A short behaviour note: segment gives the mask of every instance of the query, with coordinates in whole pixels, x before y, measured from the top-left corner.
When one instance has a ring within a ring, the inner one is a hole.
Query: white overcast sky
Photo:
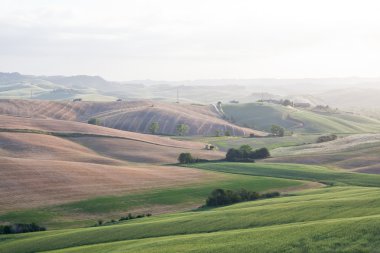
[[[380,1],[356,0],[312,0],[174,0],[100,0],[0,0],[0,72],[19,72],[27,74],[64,75],[85,74],[102,76],[110,80],[122,80],[145,79],[173,80],[223,78],[270,78],[345,77],[354,76],[371,77],[380,76]]]

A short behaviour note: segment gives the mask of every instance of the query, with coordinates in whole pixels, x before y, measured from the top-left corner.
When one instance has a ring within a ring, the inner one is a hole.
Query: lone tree
[[[194,161],[194,159],[190,153],[181,153],[178,158],[178,162],[182,164],[186,164],[193,163]]]
[[[159,130],[160,127],[158,122],[152,122],[149,128],[149,132],[152,134],[156,134]]]
[[[188,130],[189,130],[189,126],[185,124],[178,124],[176,127],[177,134],[180,136],[185,136],[183,135],[187,134]]]
[[[282,101],[282,105],[285,106],[292,106],[295,104],[293,102],[288,99],[284,99],[286,100]]]
[[[285,132],[284,128],[281,127],[276,125],[272,125],[271,129],[271,133],[276,136],[283,137]]]
[[[97,118],[91,118],[88,120],[88,124],[99,125],[101,125],[101,120]]]

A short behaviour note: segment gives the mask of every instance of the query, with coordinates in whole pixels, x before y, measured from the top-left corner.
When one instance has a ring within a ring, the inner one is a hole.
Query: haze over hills
[[[380,108],[380,104],[377,99],[380,94],[380,78],[352,78],[290,79],[221,79],[178,81],[164,81],[142,80],[120,82],[108,81],[98,76],[88,76],[84,75],[72,76],[42,76],[24,75],[17,73],[0,73],[0,98],[30,98],[44,100],[71,100],[75,98],[81,98],[88,101],[114,101],[120,98],[128,100],[153,99],[173,102],[177,101],[177,90],[179,95],[179,101],[186,103],[215,103],[219,101],[226,103],[235,100],[241,103],[250,102],[255,102],[260,99],[283,99],[288,98],[298,102],[307,102],[313,104],[327,104],[333,107],[352,110],[360,108]]]
[[[380,253],[380,1],[293,1],[199,0],[188,1],[156,0],[81,0],[2,0],[0,11],[0,253],[306,253]]]

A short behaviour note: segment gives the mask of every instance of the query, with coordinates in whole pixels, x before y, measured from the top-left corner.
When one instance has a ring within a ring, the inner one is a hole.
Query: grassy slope
[[[251,146],[255,149],[265,147],[271,150],[279,147],[283,147],[300,146],[306,144],[315,143],[319,135],[313,134],[296,134],[292,136],[276,137],[255,138],[241,137],[227,137],[223,136],[217,137],[210,137],[192,138],[193,140],[200,141],[206,143],[210,143],[218,147],[222,151],[226,151],[230,148],[237,148],[241,146],[246,144]],[[181,138],[187,140],[192,139],[190,138]]]
[[[313,165],[291,164],[263,163],[257,163],[253,164],[245,163],[222,163],[211,163],[195,164],[194,167],[215,171],[257,176],[276,177],[282,178],[306,180],[322,182],[330,184],[336,184],[340,185],[344,184],[360,186],[365,186],[380,187],[380,175],[374,175],[354,173],[328,169],[324,167]]]
[[[51,231],[31,234],[2,236],[0,240],[5,240],[0,245],[0,252],[28,252],[65,249],[61,252],[123,252],[127,251],[142,252],[248,252],[256,251],[265,252],[304,252],[329,252],[333,251],[356,252],[374,252],[379,245],[380,233],[379,225],[380,203],[380,189],[376,187],[359,187],[350,185],[362,185],[379,186],[380,180],[375,176],[366,177],[366,175],[329,170],[322,167],[285,164],[204,163],[196,167],[220,171],[231,171],[238,174],[265,174],[277,177],[305,178],[317,181],[328,179],[331,183],[346,184],[351,186],[339,186],[301,192],[292,196],[244,203],[205,211],[180,213],[136,220],[117,225],[83,229]],[[67,248],[84,245],[90,246],[68,249]]]
[[[302,133],[351,133],[374,132],[378,132],[380,129],[380,121],[361,116],[341,112],[333,113],[318,113],[307,110],[295,109],[277,105],[254,103],[248,103],[250,104],[232,105],[226,105],[222,108],[228,117],[233,117],[238,125],[245,125],[260,130],[269,131],[271,126],[273,124],[282,126],[287,129]],[[300,122],[304,123],[302,127],[299,124]]]
[[[371,224],[379,224],[380,202],[379,189],[375,188],[351,187],[335,187],[325,189],[309,191],[305,193],[287,197],[239,204],[207,211],[182,213],[142,219],[133,221],[118,225],[83,229],[52,231],[30,234],[2,236],[3,242],[0,246],[1,252],[32,252],[94,244],[165,236],[169,237],[99,245],[88,248],[79,248],[73,252],[110,252],[116,250],[115,252],[122,252],[127,249],[139,252],[175,252],[180,249],[185,251],[194,250],[193,245],[201,250],[211,249],[215,250],[215,245],[211,243],[207,245],[201,238],[205,237],[212,241],[221,243],[226,240],[225,246],[241,247],[242,252],[249,252],[247,246],[260,247],[264,246],[263,242],[274,241],[265,248],[274,252],[280,247],[290,247],[289,241],[300,242],[304,233],[307,239],[304,246],[309,245],[309,242],[327,232],[337,234],[337,238],[324,241],[320,238],[322,244],[329,244],[338,240],[342,242],[341,247],[348,243],[351,248],[355,243],[349,240],[352,234],[362,233],[363,227],[356,227],[360,223],[368,229],[367,234],[362,234],[361,238],[379,238],[379,228],[371,227]],[[287,234],[290,230],[300,230],[304,232]],[[273,236],[282,235],[283,239],[273,240]],[[364,241],[373,248],[376,244]],[[261,240],[252,240],[257,236],[261,237]],[[225,252],[231,252],[231,248],[227,247]],[[188,245],[184,248],[177,248],[181,245]],[[193,234],[186,236],[177,236],[184,234]],[[248,242],[245,237],[253,239]],[[244,237],[235,237],[240,234]]]
[[[375,141],[375,135],[370,135],[369,138],[372,138],[372,142],[367,142],[368,138],[362,142],[354,142],[349,140],[353,136],[333,142],[329,142],[322,144],[287,147],[275,149],[271,153],[274,158],[270,160],[273,162],[284,162],[308,164],[320,164],[351,170],[358,172],[362,172],[380,174],[380,158],[378,155],[380,151],[380,141]],[[378,140],[378,135],[376,137]]]
[[[103,253],[139,252],[144,253],[163,252],[167,253],[174,252],[253,252],[350,252],[376,252],[380,246],[380,226],[379,216],[350,219],[339,219],[330,221],[316,222],[312,222],[304,224],[294,224],[282,226],[265,227],[258,229],[251,229],[233,230],[225,232],[219,232],[207,234],[199,234],[180,236],[173,236],[162,238],[147,239],[121,242],[61,250],[51,252],[86,253],[94,252]]]
[[[148,191],[137,193],[131,193],[119,196],[103,196],[61,205],[6,213],[0,216],[0,221],[17,222],[25,223],[34,222],[48,226],[48,229],[73,227],[88,226],[95,224],[98,218],[102,218],[109,220],[113,218],[117,219],[125,215],[129,212],[152,212],[152,210],[184,210],[190,207],[196,207],[202,205],[204,200],[211,191],[216,188],[238,189],[243,188],[255,191],[267,191],[274,188],[283,188],[301,186],[302,182],[298,181],[282,179],[259,177],[247,177],[240,175],[214,173],[209,177],[213,177],[212,182],[210,179],[188,186],[177,187],[173,186],[160,189],[153,189]]]

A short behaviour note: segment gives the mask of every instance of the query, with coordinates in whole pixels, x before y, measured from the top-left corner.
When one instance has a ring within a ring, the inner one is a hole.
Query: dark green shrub
[[[190,153],[181,153],[178,158],[178,162],[181,164],[185,164],[194,163],[195,161],[195,160]]]
[[[32,223],[30,224],[18,224],[6,225],[0,226],[0,234],[9,234],[24,233],[41,231],[45,231],[47,229],[44,227],[36,225],[38,224]]]
[[[285,129],[281,127],[276,125],[272,125],[271,130],[271,132],[274,136],[283,137],[285,133]]]
[[[338,138],[337,135],[334,134],[330,135],[322,136],[318,137],[317,142],[318,143],[328,142],[331,141],[336,140]]]

